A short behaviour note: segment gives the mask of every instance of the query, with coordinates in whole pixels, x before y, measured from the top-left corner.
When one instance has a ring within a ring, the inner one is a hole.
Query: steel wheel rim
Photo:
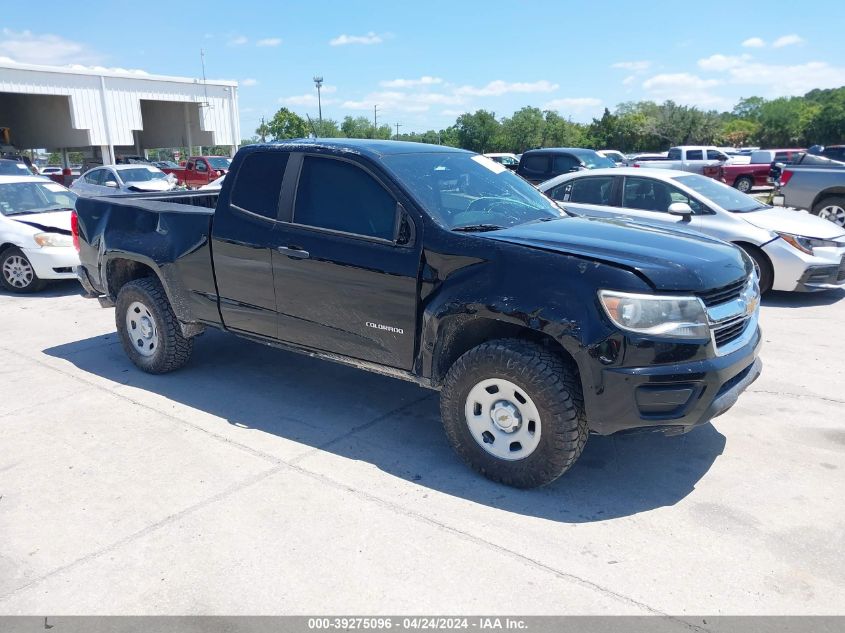
[[[840,226],[845,226],[845,209],[837,205],[829,205],[822,208],[819,213],[819,217],[832,222]]]
[[[34,280],[35,276],[34,271],[30,263],[25,257],[17,255],[12,255],[4,260],[3,265],[3,275],[8,284],[16,288],[22,289],[28,287]]]
[[[742,179],[737,183],[737,188],[740,192],[745,193],[749,192],[753,188],[747,179]]]
[[[140,355],[147,357],[152,356],[158,348],[159,344],[158,328],[154,317],[149,309],[142,302],[134,301],[129,306],[126,312],[126,324],[127,336],[133,347]]]
[[[514,461],[526,458],[534,452],[539,444],[541,433],[541,422],[538,409],[525,390],[509,380],[500,378],[493,378],[480,381],[469,391],[465,405],[465,417],[470,433],[481,448],[494,457],[508,461]]]

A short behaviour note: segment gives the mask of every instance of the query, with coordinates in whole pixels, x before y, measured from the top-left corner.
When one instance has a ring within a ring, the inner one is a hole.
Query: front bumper
[[[73,247],[60,247],[26,248],[22,250],[31,264],[37,277],[46,280],[72,279],[76,278],[75,267],[79,265],[79,256]]]
[[[755,325],[750,337],[745,344],[725,355],[684,362],[662,364],[642,367],[607,367],[600,372],[600,384],[585,393],[587,414],[591,431],[603,435],[632,430],[658,430],[670,434],[686,432],[722,414],[735,404],[739,396],[761,374],[762,364],[758,356],[762,341],[760,329]]]
[[[789,245],[785,240],[778,238],[761,247],[772,263],[774,273],[773,290],[785,291],[814,292],[845,287],[845,248],[818,248],[813,255],[806,254]]]

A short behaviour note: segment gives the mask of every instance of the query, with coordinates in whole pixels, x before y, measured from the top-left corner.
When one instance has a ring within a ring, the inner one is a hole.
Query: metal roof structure
[[[79,66],[47,66],[23,64],[0,58],[0,127],[9,128],[12,143],[19,148],[75,149],[99,147],[104,163],[113,163],[117,152],[139,153],[145,148],[191,146],[229,145],[236,149],[240,139],[237,82],[153,75],[140,71]]]

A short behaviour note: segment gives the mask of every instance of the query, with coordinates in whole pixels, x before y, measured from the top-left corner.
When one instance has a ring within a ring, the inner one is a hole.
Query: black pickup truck
[[[571,217],[518,176],[480,155],[441,146],[345,139],[289,142],[245,147],[238,152],[220,191],[80,199],[72,225],[81,260],[78,276],[89,294],[116,308],[116,325],[127,355],[142,370],[162,374],[187,363],[195,337],[207,327],[220,328],[254,340],[414,382],[440,392],[442,421],[452,446],[469,465],[494,480],[523,488],[550,483],[577,460],[590,432],[607,434],[639,428],[680,434],[726,411],[760,372],[758,314],[759,292],[753,264],[738,248],[697,234],[607,220]]]

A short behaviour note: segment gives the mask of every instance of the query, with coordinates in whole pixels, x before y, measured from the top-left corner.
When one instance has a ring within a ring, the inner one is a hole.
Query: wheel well
[[[108,294],[112,299],[116,298],[118,293],[123,286],[131,281],[142,278],[149,277],[157,278],[154,270],[146,264],[132,260],[118,258],[110,260],[107,266],[107,274]]]
[[[6,243],[4,244],[0,244],[0,255],[4,252],[9,248],[10,248],[16,245],[10,243]]]
[[[833,187],[819,193],[814,200],[810,210],[813,210],[819,203],[827,198],[831,197],[840,196],[845,196],[845,187]]]
[[[763,260],[768,264],[772,279],[774,279],[774,268],[772,264],[771,260],[767,254],[760,247],[750,243],[741,241],[736,241],[738,242],[733,242],[734,245],[743,249],[744,250],[751,250],[761,255]]]
[[[432,368],[432,381],[436,384],[441,384],[450,368],[458,358],[471,349],[487,341],[510,338],[531,341],[553,350],[580,378],[575,360],[560,343],[547,334],[516,324],[485,318],[474,318],[464,319],[457,317],[438,341],[435,347],[435,355]]]

